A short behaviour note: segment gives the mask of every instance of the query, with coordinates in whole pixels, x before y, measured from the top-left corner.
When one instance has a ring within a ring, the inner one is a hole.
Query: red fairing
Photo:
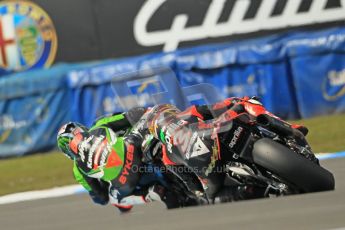
[[[261,114],[266,114],[270,115],[266,109],[261,105],[257,104],[253,104],[249,102],[243,102],[244,107],[246,112],[253,116],[257,117],[258,116]]]
[[[265,114],[277,119],[281,120],[281,118],[280,118],[268,111],[266,109],[262,104],[259,104],[253,103],[249,101],[245,100],[245,101],[240,102],[244,107],[246,112],[251,115],[256,117],[262,114]]]

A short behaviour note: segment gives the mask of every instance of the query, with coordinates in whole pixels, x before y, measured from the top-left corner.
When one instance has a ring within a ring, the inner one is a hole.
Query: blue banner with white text
[[[0,79],[0,157],[19,155],[54,148],[57,129],[66,121],[73,120],[90,126],[97,117],[116,112],[124,111],[137,106],[152,106],[159,103],[173,103],[183,110],[192,104],[211,104],[228,97],[259,96],[268,110],[285,119],[308,118],[314,116],[345,112],[345,26],[322,31],[305,33],[301,32],[290,33],[234,43],[211,45],[178,50],[174,52],[152,54],[123,59],[89,63],[57,65],[50,69],[30,71],[23,73],[4,76]]]

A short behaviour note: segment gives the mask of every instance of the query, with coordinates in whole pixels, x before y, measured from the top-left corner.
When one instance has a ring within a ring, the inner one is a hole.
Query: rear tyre
[[[334,190],[335,186],[334,178],[332,173],[302,156],[297,154],[283,145],[280,144],[268,138],[263,138],[254,143],[253,154],[253,159],[255,163],[265,168],[296,187],[303,192],[317,192],[321,191]]]

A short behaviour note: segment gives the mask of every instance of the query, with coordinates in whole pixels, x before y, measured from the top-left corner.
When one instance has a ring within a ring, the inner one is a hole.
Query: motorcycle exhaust
[[[265,114],[260,114],[256,119],[257,123],[261,126],[270,130],[278,134],[285,136],[291,136],[295,135],[295,132],[293,128],[288,124]]]

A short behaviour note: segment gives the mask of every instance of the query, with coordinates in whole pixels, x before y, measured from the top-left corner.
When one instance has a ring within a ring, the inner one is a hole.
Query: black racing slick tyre
[[[265,168],[272,173],[294,186],[302,192],[317,192],[321,191],[334,190],[335,186],[334,175],[327,170],[300,155],[297,154],[288,148],[268,138],[263,138],[254,143],[253,154],[253,159],[255,163]]]

